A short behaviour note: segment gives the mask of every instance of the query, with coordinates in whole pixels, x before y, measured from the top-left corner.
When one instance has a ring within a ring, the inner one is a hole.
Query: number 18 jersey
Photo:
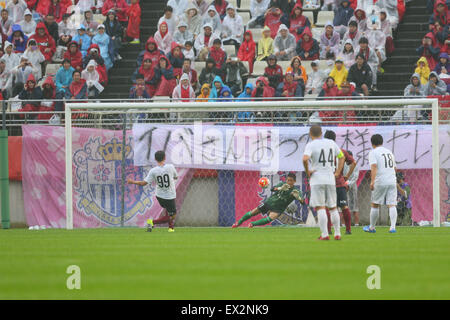
[[[396,165],[394,156],[391,151],[384,147],[380,146],[369,152],[369,163],[370,167],[373,164],[377,165],[377,172],[376,177],[374,183],[376,185],[396,185],[396,174],[395,169]]]
[[[157,166],[151,169],[148,173],[144,181],[150,184],[154,182],[156,183],[156,196],[163,199],[168,199],[168,200],[176,198],[176,191],[175,178],[177,177],[177,173],[175,167],[171,164],[165,164],[162,166]]]
[[[305,147],[304,155],[309,156],[311,164],[310,171],[314,171],[310,179],[310,185],[335,185],[335,178],[334,173],[336,169],[336,157],[341,158],[343,155],[338,145],[333,140],[323,138],[319,139],[316,139],[308,143]]]

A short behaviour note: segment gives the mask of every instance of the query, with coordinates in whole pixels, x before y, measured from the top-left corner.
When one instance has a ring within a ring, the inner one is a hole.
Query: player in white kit
[[[382,146],[383,142],[382,135],[376,134],[371,137],[371,141],[373,149],[369,153],[369,163],[371,170],[371,178],[370,189],[372,190],[370,220],[370,225],[363,228],[364,232],[376,233],[375,227],[379,214],[379,207],[384,204],[388,206],[389,210],[389,215],[391,224],[389,232],[394,234],[396,231],[397,211],[396,207],[397,203],[397,191],[396,168],[396,164],[394,156],[390,150]]]
[[[345,158],[339,146],[332,140],[322,138],[322,131],[320,126],[315,125],[310,128],[309,134],[312,141],[306,144],[303,159],[303,164],[308,177],[311,189],[310,206],[315,208],[317,212],[321,235],[318,240],[329,240],[327,224],[327,220],[326,208],[328,208],[334,228],[334,236],[335,240],[341,240],[340,227],[340,219],[337,207],[336,198],[337,200],[335,177],[339,176],[343,169]],[[336,158],[338,158],[338,166],[336,170]],[[311,161],[311,168],[308,166]]]
[[[154,224],[160,224],[169,223],[169,232],[174,232],[174,223],[176,215],[176,186],[175,181],[177,178],[177,173],[175,167],[171,164],[165,164],[165,155],[164,151],[157,151],[155,154],[155,160],[157,161],[157,165],[150,170],[144,180],[145,181],[135,181],[131,179],[127,181],[130,184],[134,184],[142,186],[156,182],[156,197],[161,207],[165,209],[166,215],[163,214],[160,218],[154,220],[149,218],[147,221],[147,231],[152,231]]]

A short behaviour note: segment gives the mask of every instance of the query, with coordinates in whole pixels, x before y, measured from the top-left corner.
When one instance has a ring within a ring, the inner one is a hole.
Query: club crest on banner
[[[100,137],[95,137],[88,140],[83,147],[74,151],[74,163],[75,167],[74,188],[77,208],[86,216],[93,216],[100,221],[108,225],[115,226],[121,224],[122,209],[121,205],[122,193],[122,143],[117,138],[113,138],[103,144]],[[125,184],[124,218],[123,219],[125,224],[139,214],[143,215],[145,211],[152,206],[152,198],[150,195],[154,188],[151,185],[146,188],[141,188],[135,185]],[[133,166],[133,159],[131,143],[131,139],[129,139],[125,152],[125,164],[126,172],[125,179],[143,180],[145,173],[144,168]]]

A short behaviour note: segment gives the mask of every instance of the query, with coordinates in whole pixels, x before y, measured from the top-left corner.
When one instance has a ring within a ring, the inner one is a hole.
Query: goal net
[[[128,179],[143,180],[150,168],[155,165],[154,155],[159,149],[166,152],[167,162],[175,165],[179,177],[176,183],[177,226],[230,226],[247,212],[258,206],[271,195],[270,188],[263,189],[257,184],[260,177],[268,177],[272,186],[285,181],[288,173],[295,172],[297,185],[302,191],[307,203],[293,201],[271,226],[315,226],[316,213],[308,204],[310,188],[301,162],[311,124],[321,124],[323,132],[330,129],[336,133],[336,142],[343,149],[350,151],[357,163],[355,170],[348,178],[348,205],[352,213],[352,224],[368,225],[371,195],[368,156],[371,149],[370,137],[376,133],[383,135],[384,145],[394,153],[398,172],[398,225],[444,225],[450,221],[450,118],[444,106],[436,99],[362,100],[223,102],[193,102],[67,103],[63,131],[65,138],[65,211],[63,220],[67,229],[118,226],[145,226],[147,218],[156,218],[164,212],[156,200],[154,184],[142,187],[125,183]],[[386,207],[382,207],[378,224],[389,225],[389,217]],[[349,167],[345,165],[343,173],[348,174]],[[249,221],[260,219],[260,214]]]

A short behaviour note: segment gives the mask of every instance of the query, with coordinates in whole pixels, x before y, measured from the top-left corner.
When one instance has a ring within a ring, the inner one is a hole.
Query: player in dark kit
[[[297,200],[303,204],[304,202],[300,189],[294,186],[296,179],[296,175],[293,173],[289,173],[286,180],[286,183],[281,182],[271,189],[272,195],[262,204],[253,210],[248,212],[237,222],[233,224],[232,229],[240,226],[243,222],[260,213],[268,213],[268,216],[255,222],[251,222],[248,227],[250,228],[261,225],[266,225],[279,217],[279,215],[283,213],[292,201]]]
[[[344,221],[346,229],[346,234],[351,234],[351,213],[348,207],[347,194],[347,184],[346,182],[353,172],[356,166],[356,162],[352,156],[345,150],[341,149],[344,155],[345,159],[345,163],[349,166],[349,170],[345,177],[343,176],[342,172],[336,179],[337,207],[341,208]],[[335,141],[336,139],[336,135],[334,131],[328,130],[324,133],[324,138],[326,138]],[[329,217],[328,222],[328,229],[330,235],[331,233],[331,222]],[[328,217],[329,215],[328,211],[327,213]]]

